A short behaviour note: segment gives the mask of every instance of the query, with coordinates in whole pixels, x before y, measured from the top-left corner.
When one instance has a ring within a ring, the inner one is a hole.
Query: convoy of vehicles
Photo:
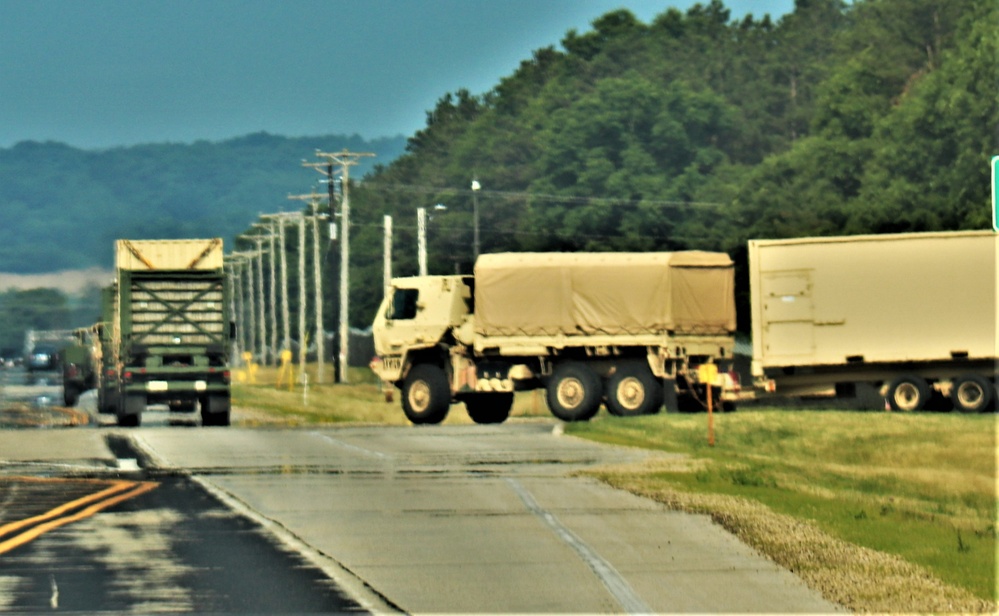
[[[116,271],[114,283],[103,291],[102,321],[84,332],[68,354],[81,362],[74,373],[81,377],[64,381],[64,396],[68,404],[90,383],[97,388],[98,412],[116,414],[120,426],[139,426],[147,404],[168,404],[171,411],[194,412],[199,406],[203,425],[230,425],[230,386],[229,349],[234,327],[226,320],[228,297],[223,268],[222,239],[200,240],[117,240],[116,245]],[[89,370],[96,374],[96,379],[88,379]],[[82,365],[90,357],[89,367]]]
[[[685,251],[669,253],[529,253],[481,255],[472,276],[426,276],[393,279],[372,326],[377,356],[371,367],[380,379],[401,391],[402,410],[413,424],[443,422],[453,402],[461,402],[476,423],[501,423],[509,417],[516,390],[544,389],[550,413],[565,421],[587,421],[604,405],[612,415],[627,416],[704,407],[709,395],[725,411],[746,396],[733,369],[735,321],[733,262],[725,253]],[[988,230],[749,241],[748,245],[754,391],[756,395],[853,396],[859,386],[874,387],[889,408],[907,411],[947,407],[970,413],[996,410],[999,357],[999,235]],[[203,425],[230,424],[229,352],[234,326],[225,319],[229,299],[223,272],[221,239],[117,241],[115,282],[105,290],[102,322],[72,332],[73,343],[60,350],[65,403],[72,406],[82,392],[96,387],[99,412],[115,414],[120,425],[138,426],[147,404],[168,404],[174,411],[201,411]]]
[[[759,390],[789,395],[852,394],[859,382],[879,389],[892,409],[911,411],[950,404],[962,412],[980,412],[995,408],[999,339],[997,333],[997,261],[999,257],[999,235],[988,231],[972,231],[749,241],[749,249],[754,377]]]
[[[477,423],[498,423],[507,420],[516,390],[545,388],[550,412],[564,421],[589,420],[604,402],[610,413],[621,416],[654,413],[662,408],[703,403],[711,385],[714,398],[731,409],[738,389],[731,375],[735,324],[733,263],[727,254],[692,251],[667,253],[530,253],[481,255],[475,264],[475,276],[431,276],[395,279],[374,320],[373,332],[379,360],[372,367],[381,379],[401,389],[402,408],[412,423],[438,423],[445,418],[453,401],[463,402],[470,417]],[[713,383],[703,383],[697,367],[713,363],[719,376]]]

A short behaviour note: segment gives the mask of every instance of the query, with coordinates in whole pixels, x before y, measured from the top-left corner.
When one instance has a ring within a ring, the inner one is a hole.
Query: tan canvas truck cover
[[[122,270],[138,271],[147,270],[211,270],[223,268],[223,241],[219,238],[206,239],[160,240],[116,240],[116,268]]]
[[[680,333],[727,333],[735,330],[733,261],[724,253],[685,251],[669,253],[514,253],[481,255],[475,265],[475,297],[476,333],[485,336],[537,336],[638,335],[670,331]]]
[[[749,242],[754,358],[754,373],[767,367],[837,365],[853,363],[928,361],[992,358],[997,356],[997,256],[999,252],[999,235],[977,231],[773,240],[753,240]]]

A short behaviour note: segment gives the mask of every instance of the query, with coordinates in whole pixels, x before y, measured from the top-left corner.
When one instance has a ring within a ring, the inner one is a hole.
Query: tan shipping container
[[[999,357],[997,338],[997,259],[999,255],[999,236],[989,231],[973,231],[749,241],[754,376],[760,377],[767,369],[789,367],[886,364],[902,365],[923,362],[961,362]]]
[[[135,271],[148,270],[214,270],[223,268],[223,243],[221,238],[205,239],[151,240],[116,240],[116,269]]]

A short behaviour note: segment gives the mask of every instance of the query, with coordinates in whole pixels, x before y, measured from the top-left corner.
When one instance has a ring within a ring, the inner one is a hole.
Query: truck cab
[[[471,345],[474,315],[473,278],[468,276],[427,276],[393,279],[391,288],[378,310],[373,326],[375,349],[381,360],[381,366],[377,369],[382,380],[393,382],[400,380],[407,355],[434,352],[441,341]]]

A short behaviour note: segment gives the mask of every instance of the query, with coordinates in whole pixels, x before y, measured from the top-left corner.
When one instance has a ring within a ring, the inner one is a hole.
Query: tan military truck
[[[997,357],[997,260],[999,256],[999,235],[989,231],[971,231],[749,241],[749,252],[753,345],[752,369],[756,386],[763,391],[792,395],[853,395],[859,383],[875,387],[893,409],[913,411],[925,408],[931,401],[944,406],[948,400],[961,412],[978,412],[994,409]]]
[[[708,384],[698,380],[698,365],[715,363],[719,375],[711,390],[716,402],[733,409],[738,389],[732,370],[735,321],[732,260],[723,253],[687,251],[670,253],[522,253],[482,255],[476,262],[474,276],[431,276],[394,279],[372,325],[378,359],[371,365],[381,379],[401,389],[402,408],[412,423],[440,423],[446,416],[453,401],[463,402],[470,417],[477,423],[501,423],[508,418],[516,390],[545,388],[550,412],[564,421],[588,421],[604,402],[611,414],[622,416],[655,413],[663,407],[698,406],[706,400]]]

